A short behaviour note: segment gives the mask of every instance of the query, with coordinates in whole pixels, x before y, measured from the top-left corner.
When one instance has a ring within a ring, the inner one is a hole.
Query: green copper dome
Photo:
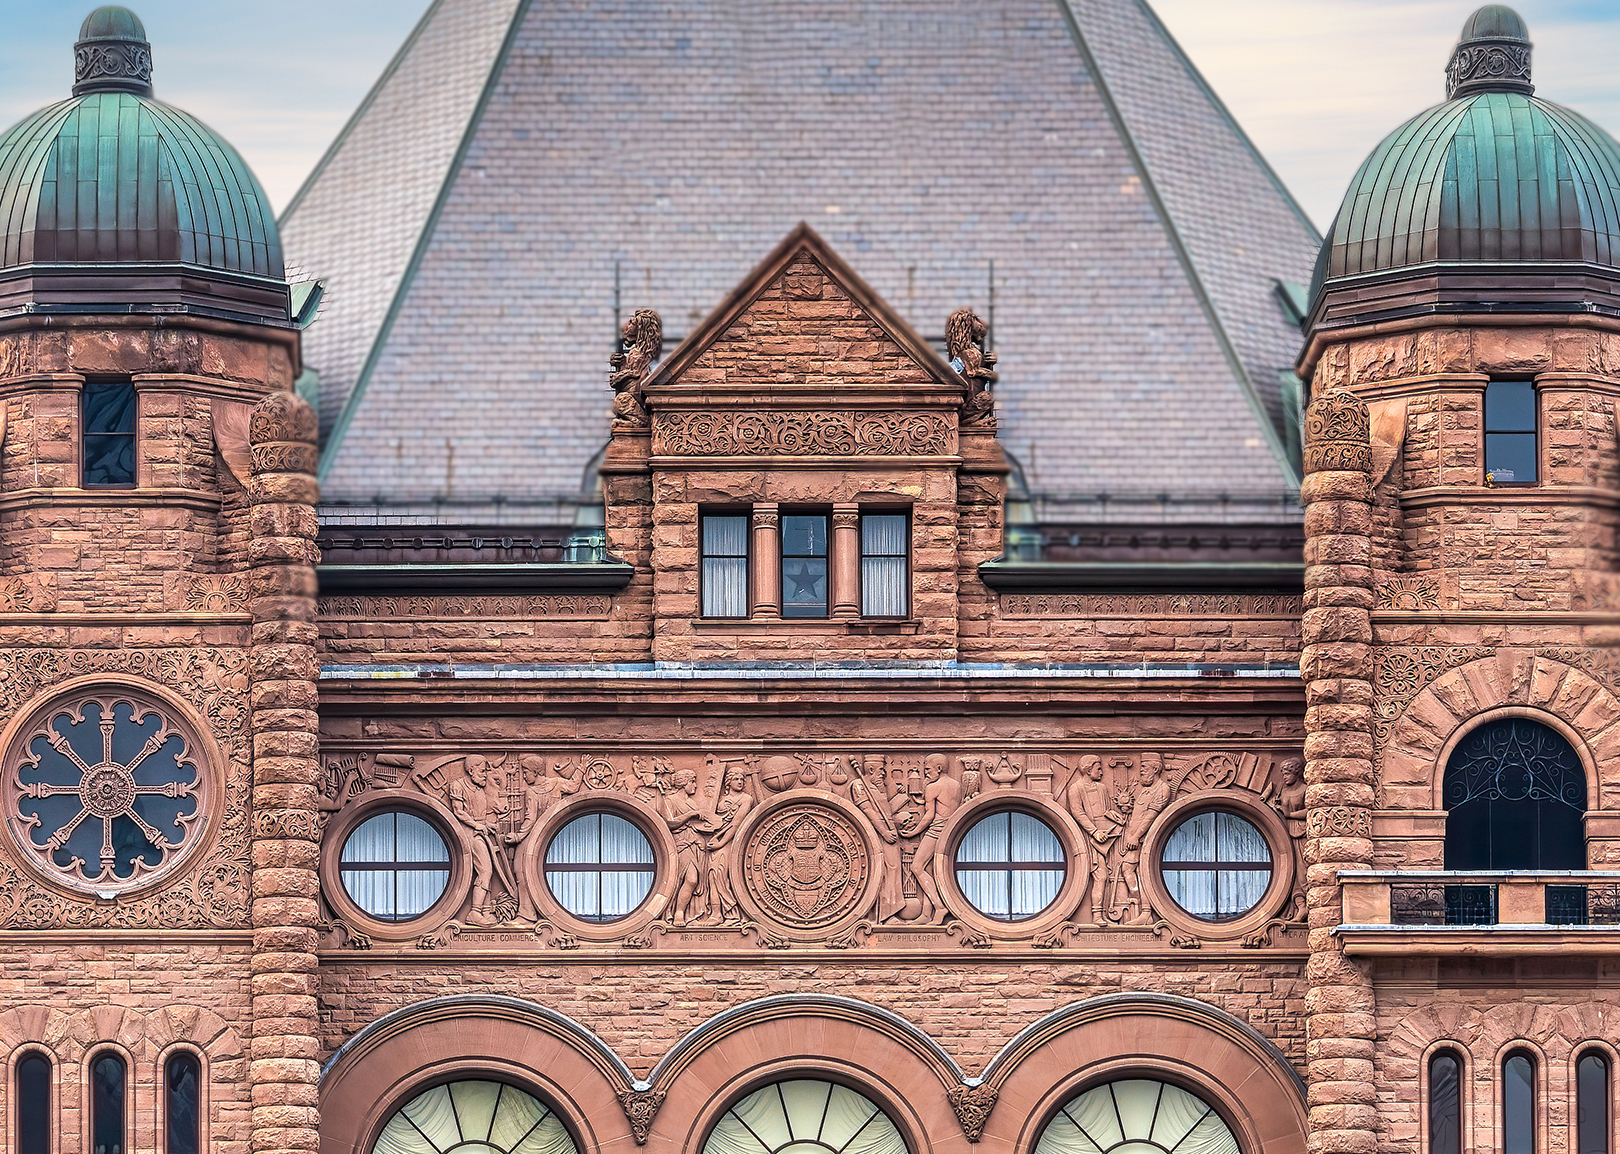
[[[189,266],[278,281],[284,280],[282,252],[270,204],[247,164],[229,144],[191,115],[151,99],[151,56],[140,21],[125,8],[99,8],[85,21],[75,52],[75,96],[36,112],[0,136],[0,272],[22,266],[151,263]]]
[[[1358,170],[1323,246],[1317,266],[1313,298],[1329,280],[1435,263],[1575,262],[1620,267],[1620,143],[1576,112],[1534,97],[1530,77],[1530,43],[1521,18],[1501,5],[1490,5],[1471,16],[1447,72],[1449,99],[1394,130]]]

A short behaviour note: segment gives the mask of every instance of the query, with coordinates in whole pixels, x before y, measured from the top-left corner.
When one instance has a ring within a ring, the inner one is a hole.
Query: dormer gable
[[[943,359],[809,227],[801,223],[661,364],[653,365],[662,325],[645,310],[624,327],[624,347],[614,356],[614,438],[603,467],[612,545],[649,581],[655,656],[676,662],[819,659],[934,661],[955,658],[960,574],[999,551],[1000,484],[1006,466],[996,442],[991,395],[994,357],[978,344],[984,328],[966,309],[952,316],[954,366]],[[958,505],[964,490],[978,508],[994,503],[993,551],[979,532],[965,560]],[[977,475],[964,489],[958,481],[964,469]]]

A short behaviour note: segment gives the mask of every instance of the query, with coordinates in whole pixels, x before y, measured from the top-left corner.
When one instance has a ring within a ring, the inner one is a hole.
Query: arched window
[[[106,1053],[95,1059],[91,1068],[92,1130],[92,1154],[126,1154],[125,1133],[126,1066],[122,1059],[114,1054]]]
[[[52,1154],[50,1117],[51,1095],[51,1062],[42,1054],[30,1051],[17,1063],[15,1073],[16,1146],[17,1154]]]
[[[1035,1154],[1160,1154],[1239,1154],[1239,1144],[1230,1129],[1211,1104],[1183,1089],[1157,1080],[1129,1079],[1094,1087],[1069,1100],[1048,1124],[1037,1145]]]
[[[822,1080],[798,1079],[769,1084],[736,1102],[715,1125],[703,1146],[703,1154],[872,1154],[906,1154],[907,1146],[896,1125],[882,1109],[863,1095],[847,1087]]]
[[[556,1114],[536,1098],[513,1086],[486,1080],[466,1080],[433,1087],[410,1100],[389,1119],[373,1147],[373,1154],[443,1154],[455,1148],[461,1154],[578,1154],[573,1139]]]
[[[1610,1079],[1608,1058],[1602,1051],[1590,1050],[1582,1054],[1577,1064],[1577,1108],[1576,1143],[1573,1154],[1610,1154],[1611,1121],[1610,1116]]]
[[[1516,1051],[1504,1060],[1502,1070],[1502,1090],[1503,1154],[1535,1154],[1535,1120],[1536,1116],[1535,1065],[1531,1055]]]
[[[200,1154],[200,1138],[198,1113],[200,1092],[200,1065],[195,1055],[182,1051],[171,1055],[164,1064],[164,1116],[167,1154]]]
[[[1507,717],[1481,725],[1458,743],[1445,768],[1441,794],[1446,810],[1445,868],[1453,870],[1518,869],[1579,870],[1587,868],[1583,818],[1587,807],[1586,777],[1580,759],[1568,742],[1550,727],[1521,717]]]
[[[1428,1114],[1429,1154],[1462,1154],[1461,1097],[1462,1062],[1454,1052],[1442,1049],[1430,1058],[1428,1072]]]

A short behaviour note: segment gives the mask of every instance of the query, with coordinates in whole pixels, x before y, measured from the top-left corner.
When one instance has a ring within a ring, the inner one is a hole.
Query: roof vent
[[[72,91],[75,96],[98,92],[125,92],[146,97],[152,96],[151,76],[152,64],[151,48],[140,19],[126,7],[104,6],[93,11],[84,21],[75,48],[75,84]]]
[[[1447,99],[1451,100],[1484,92],[1514,92],[1529,95],[1535,90],[1531,80],[1531,46],[1526,25],[1518,14],[1504,5],[1488,5],[1479,9],[1465,22],[1458,45],[1447,68]]]

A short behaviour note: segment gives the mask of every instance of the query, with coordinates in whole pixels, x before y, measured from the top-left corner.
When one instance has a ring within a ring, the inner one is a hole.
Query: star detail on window
[[[788,599],[792,601],[819,602],[822,598],[821,586],[825,579],[824,571],[806,561],[800,561],[795,569],[784,566],[784,579],[789,584]]]

